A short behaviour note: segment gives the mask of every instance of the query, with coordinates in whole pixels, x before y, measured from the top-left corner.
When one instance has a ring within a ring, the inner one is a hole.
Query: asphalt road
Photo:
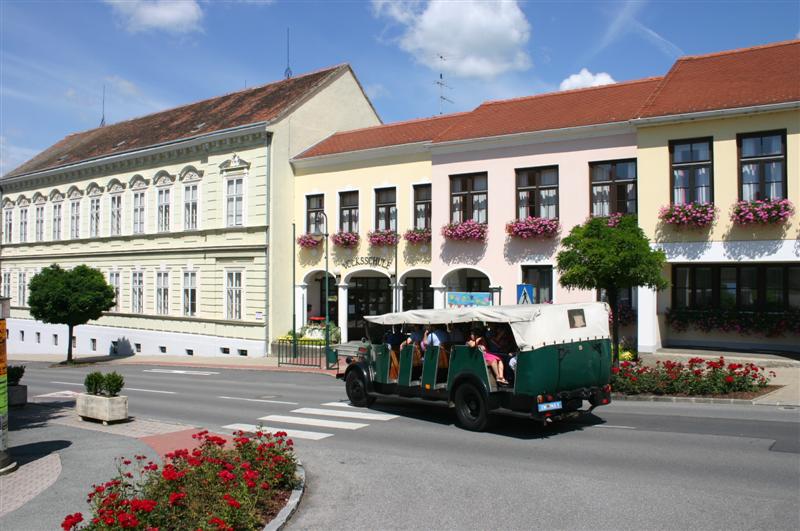
[[[800,529],[800,409],[754,406],[617,402],[575,422],[545,428],[526,419],[504,416],[491,432],[473,433],[457,428],[452,410],[434,405],[379,400],[370,410],[348,408],[342,383],[326,375],[237,370],[129,365],[114,368],[125,375],[131,415],[186,423],[218,431],[230,431],[235,424],[261,424],[294,431],[297,454],[307,467],[309,487],[300,509],[291,522],[289,529]],[[29,363],[24,380],[31,396],[66,390],[80,391],[86,368],[50,368],[45,364]]]

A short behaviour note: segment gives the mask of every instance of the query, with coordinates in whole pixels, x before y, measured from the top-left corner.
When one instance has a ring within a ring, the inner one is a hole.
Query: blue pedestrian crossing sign
[[[535,304],[535,287],[530,284],[517,284],[517,304]]]

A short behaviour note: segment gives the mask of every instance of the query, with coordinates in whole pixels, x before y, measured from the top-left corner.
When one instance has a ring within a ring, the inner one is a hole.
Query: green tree
[[[100,271],[85,265],[80,265],[70,270],[62,269],[59,265],[55,264],[44,269],[30,280],[28,302],[31,314],[34,318],[46,323],[63,324],[68,325],[67,354],[67,362],[72,362],[72,340],[74,327],[99,318],[103,313],[115,305],[115,293],[113,287],[108,284]]]
[[[563,287],[591,290],[601,289],[605,291],[612,313],[612,337],[613,361],[616,367],[619,362],[619,300],[618,293],[620,289],[643,286],[658,290],[666,288],[668,283],[661,273],[666,260],[663,251],[652,249],[646,236],[637,223],[636,217],[614,215],[609,218],[603,217],[593,218],[573,228],[568,236],[561,241],[563,249],[557,254],[557,268],[560,274],[559,282]]]

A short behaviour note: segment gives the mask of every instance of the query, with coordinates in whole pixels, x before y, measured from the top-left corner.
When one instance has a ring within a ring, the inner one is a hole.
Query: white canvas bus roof
[[[590,339],[602,339],[609,338],[608,307],[606,303],[594,302],[592,303],[489,306],[481,306],[452,309],[411,310],[374,316],[364,316],[366,320],[376,324],[389,325],[417,324],[426,325],[480,322],[493,323],[509,323],[520,351],[534,350],[546,345],[573,342]]]

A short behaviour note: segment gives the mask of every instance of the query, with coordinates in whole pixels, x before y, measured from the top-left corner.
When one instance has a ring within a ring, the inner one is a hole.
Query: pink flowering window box
[[[334,245],[339,247],[348,248],[354,248],[358,246],[360,240],[360,236],[357,232],[340,231],[331,235],[331,240]]]
[[[484,223],[480,223],[470,219],[460,223],[454,223],[448,224],[442,227],[441,234],[445,239],[457,241],[474,241],[485,242],[488,236],[488,224]]]
[[[418,245],[430,243],[432,234],[431,228],[423,228],[421,229],[410,229],[405,232],[403,237],[409,244]]]
[[[398,243],[400,238],[397,232],[393,230],[376,230],[368,232],[368,240],[371,246],[396,246]]]
[[[547,238],[555,236],[558,232],[560,227],[559,220],[550,218],[530,217],[523,219],[517,219],[506,224],[506,233],[510,236],[523,239],[540,238]]]
[[[666,206],[660,208],[658,216],[663,223],[677,227],[696,228],[703,228],[709,226],[714,222],[716,215],[716,208],[713,203],[692,202],[684,204],[673,204]]]
[[[731,220],[738,225],[757,225],[780,224],[788,220],[794,214],[794,206],[790,200],[786,199],[766,199],[764,200],[740,201],[733,205],[731,216]]]
[[[297,237],[296,243],[302,248],[307,249],[315,248],[319,246],[322,242],[322,236],[318,234],[307,233]]]

